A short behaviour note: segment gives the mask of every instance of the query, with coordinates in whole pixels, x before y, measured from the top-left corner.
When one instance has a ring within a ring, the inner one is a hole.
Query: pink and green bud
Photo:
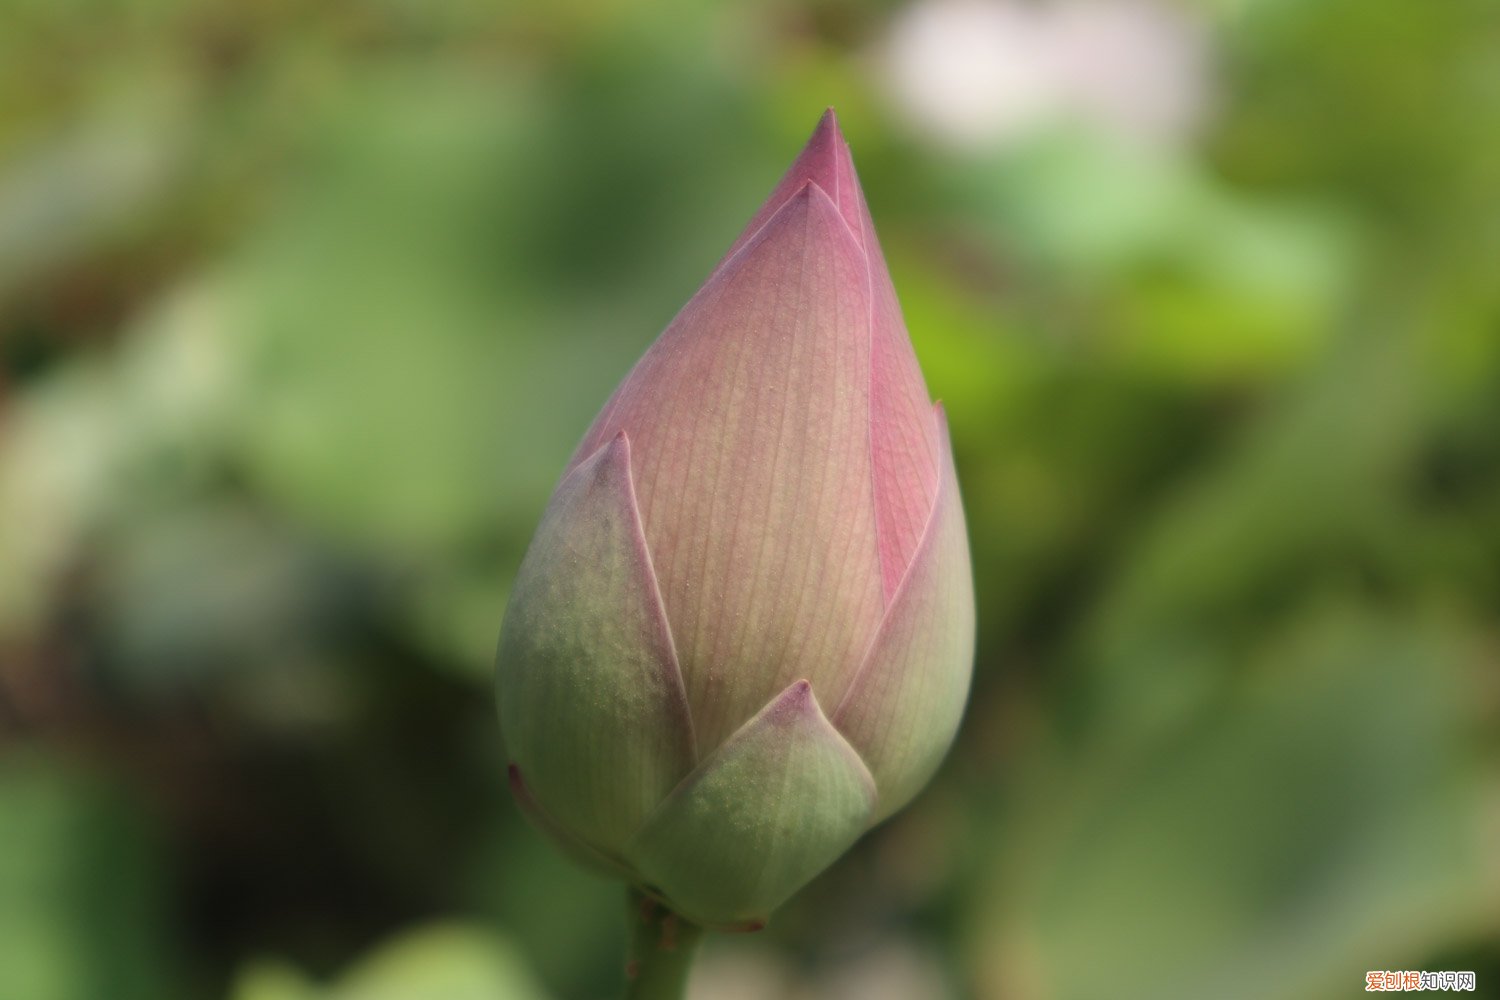
[[[966,532],[943,412],[930,401],[844,140],[830,111],[780,184],[698,291],[608,400],[567,468],[519,571],[498,649],[497,692],[513,788],[531,818],[576,857],[641,887],[693,921],[719,927],[753,925],[843,853],[864,831],[905,805],[926,784],[953,738],[966,699],[973,651],[974,608]]]

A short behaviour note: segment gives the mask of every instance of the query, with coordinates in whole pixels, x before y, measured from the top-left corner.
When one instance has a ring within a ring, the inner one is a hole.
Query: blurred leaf
[[[1081,635],[1100,687],[1092,694],[1099,706],[1109,705],[1110,726],[1127,726],[1172,710],[1157,701],[1179,702],[1217,684],[1200,658],[1222,661],[1222,653],[1257,634],[1264,619],[1364,572],[1399,580],[1395,528],[1402,520],[1397,483],[1417,444],[1417,349],[1398,317],[1386,316],[1384,329],[1369,330],[1279,399],[1243,437],[1142,520],[1119,561],[1119,573],[1105,588],[1097,617]]]
[[[175,192],[173,185],[183,171],[186,154],[184,100],[177,84],[137,80],[125,94],[101,94],[100,106],[31,140],[25,149],[0,150],[8,154],[0,163],[0,306],[5,306],[16,293],[74,256],[93,251],[165,205]]]
[[[294,969],[281,963],[268,960],[251,963],[239,976],[231,996],[231,1000],[320,1000],[325,994]]]
[[[166,1000],[179,995],[168,900],[171,886],[148,824],[126,790],[48,756],[14,749],[0,759],[0,914],[0,995],[10,1000],[93,1000],[105,996],[122,1000]]]
[[[1491,919],[1500,875],[1486,846],[1485,801],[1496,775],[1484,776],[1470,736],[1480,720],[1472,710],[1473,686],[1481,675],[1475,649],[1443,621],[1409,626],[1334,607],[1260,644],[1235,695],[1185,721],[1171,736],[1143,746],[1098,742],[1076,760],[1046,771],[1015,823],[995,841],[1008,847],[994,861],[1001,875],[975,903],[983,917],[974,955],[987,995],[1086,1000],[1101,997],[1319,999],[1361,988],[1363,970],[1421,968],[1428,953],[1448,940],[1477,939]]]
[[[0,1000],[168,1000],[216,989],[239,969],[238,1000],[336,1000],[387,989],[415,998],[526,978],[508,949],[469,924],[444,925],[330,981],[375,934],[444,914],[494,922],[556,996],[604,996],[619,985],[619,888],[576,871],[520,823],[507,802],[486,678],[511,577],[569,451],[614,384],[696,287],[828,103],[839,106],[931,390],[948,403],[975,558],[981,638],[971,716],[937,786],[779,915],[769,935],[719,944],[776,955],[762,992],[938,994],[940,981],[1012,997],[1333,996],[1359,990],[1359,963],[1497,962],[1494,866],[1473,863],[1475,799],[1495,787],[1496,692],[1481,651],[1500,635],[1500,224],[1500,36],[1494,0],[1203,0],[1207,90],[1166,95],[1207,109],[1198,138],[1136,145],[1058,118],[1007,150],[959,152],[904,129],[887,49],[942,0],[886,5],[375,0],[371,3],[0,0],[0,845]],[[1093,88],[1141,38],[1107,34],[1049,64]],[[1062,4],[1080,27],[1128,27],[1164,5],[1103,3]],[[915,979],[879,958],[888,952],[952,963]],[[711,983],[723,991],[756,989],[743,961]],[[130,769],[130,784],[105,780],[67,753]],[[147,818],[168,802],[170,854]]]
[[[1180,153],[1136,147],[1091,131],[1069,130],[1046,136],[1006,156],[973,162],[954,174],[956,188],[969,211],[978,206],[991,244],[1063,279],[1102,304],[1110,321],[1096,332],[1095,349],[1151,372],[1194,381],[1242,381],[1296,369],[1318,356],[1328,337],[1330,319],[1350,279],[1354,245],[1348,224],[1325,205],[1251,199],[1222,184]]]
[[[108,358],[84,357],[27,384],[11,398],[0,431],[0,551],[0,638],[25,632],[44,611],[61,576],[105,526],[199,493],[218,456],[241,399],[242,373],[229,343],[219,289],[209,281],[162,300],[132,328],[121,350]]]
[[[484,842],[465,880],[473,893],[468,903],[497,922],[534,965],[539,977],[559,996],[600,996],[617,989],[625,947],[625,925],[620,916],[622,886],[574,863],[522,819],[514,803],[508,800],[496,812],[506,817],[493,836]]]
[[[448,1000],[541,1000],[545,996],[507,943],[486,930],[462,924],[436,925],[409,932],[382,946],[354,966],[333,985],[319,989],[288,968],[272,961],[253,964],[242,974],[231,996],[233,1000]]]

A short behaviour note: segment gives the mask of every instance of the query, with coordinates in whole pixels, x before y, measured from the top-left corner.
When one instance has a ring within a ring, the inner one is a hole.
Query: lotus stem
[[[686,994],[686,986],[692,961],[704,930],[699,926],[687,921],[666,907],[632,887],[627,890],[627,919],[630,949],[626,968],[627,984],[626,1000],[682,1000]]]

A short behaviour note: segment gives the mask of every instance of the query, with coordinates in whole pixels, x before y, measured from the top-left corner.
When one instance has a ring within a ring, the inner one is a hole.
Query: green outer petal
[[[874,781],[856,753],[825,718],[806,679],[792,684],[733,735],[671,794],[649,821],[625,855],[659,895],[690,920],[713,927],[742,926],[763,921],[771,911],[840,856],[868,826],[876,800]]]
[[[941,445],[942,471],[932,515],[911,564],[896,593],[861,670],[832,717],[835,725],[857,750],[874,775],[881,793],[877,821],[890,817],[920,791],[936,769],[956,733],[967,697],[973,662],[975,618],[971,568],[965,523],[944,415],[938,406],[935,413]]]
[[[568,856],[579,864],[600,874],[633,883],[639,881],[639,876],[624,863],[594,848],[557,823],[536,800],[518,766],[512,763],[508,768],[508,783],[512,794],[523,814],[536,828],[550,838]]]
[[[559,485],[519,571],[501,635],[496,682],[503,738],[536,803],[555,825],[602,853],[615,854],[695,763],[694,739],[685,694],[633,497],[629,441],[622,432],[574,470]]]

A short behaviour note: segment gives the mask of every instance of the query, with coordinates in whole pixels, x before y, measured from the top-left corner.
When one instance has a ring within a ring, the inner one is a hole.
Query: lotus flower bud
[[[513,790],[531,818],[577,858],[640,887],[692,921],[716,927],[752,926],[845,851],[867,829],[903,806],[925,785],[953,738],[966,698],[972,661],[974,610],[966,532],[943,411],[928,396],[846,145],[829,111],[783,180],[708,278],[609,399],[567,467],[519,570],[498,651],[497,692]]]

